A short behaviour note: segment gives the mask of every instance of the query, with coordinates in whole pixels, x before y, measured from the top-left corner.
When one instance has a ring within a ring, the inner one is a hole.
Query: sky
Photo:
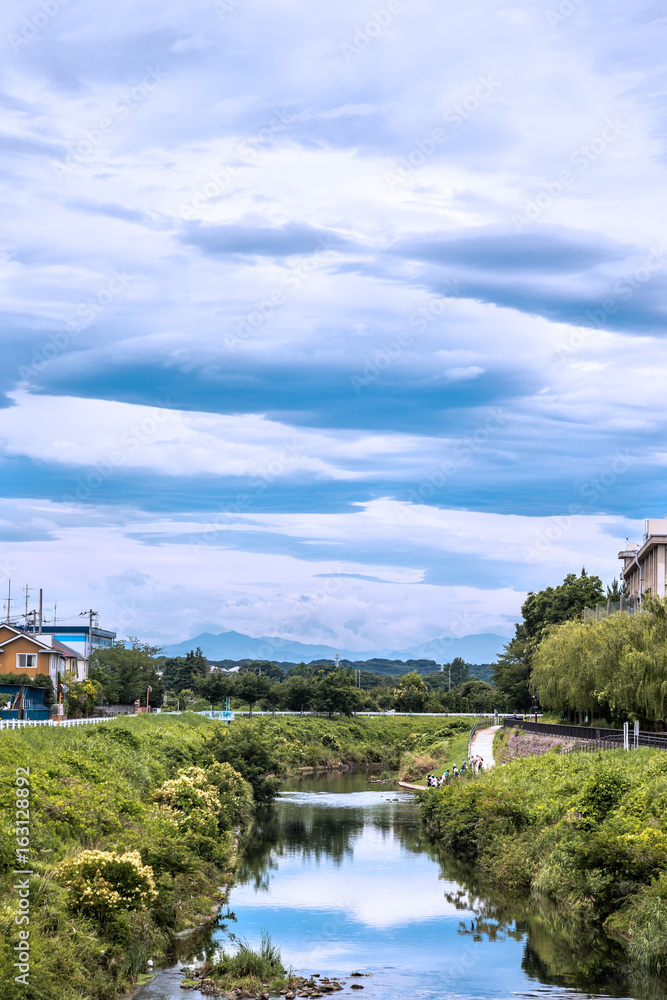
[[[45,617],[71,623],[92,606],[104,627],[160,644],[227,629],[367,651],[483,632],[510,636],[527,591],[556,584],[583,566],[609,583],[618,573],[618,549],[642,536],[644,517],[665,517],[665,402],[667,253],[665,183],[666,14],[659,3],[610,0],[379,0],[375,5],[357,0],[149,0],[101,6],[88,0],[18,0],[0,13],[2,127],[0,256],[2,270],[0,396],[0,596],[11,582],[15,613],[43,587]]]

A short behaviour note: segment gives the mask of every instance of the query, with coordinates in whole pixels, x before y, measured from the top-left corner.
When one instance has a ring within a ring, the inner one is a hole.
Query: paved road
[[[487,770],[494,766],[494,762],[492,748],[495,735],[502,726],[493,726],[481,730],[475,734],[472,741],[471,748],[471,756],[478,755],[482,757],[484,770]]]

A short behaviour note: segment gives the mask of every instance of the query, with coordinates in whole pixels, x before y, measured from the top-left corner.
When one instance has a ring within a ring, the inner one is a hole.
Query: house
[[[619,553],[619,559],[623,559],[623,566],[620,576],[626,585],[629,597],[639,598],[647,592],[662,597],[667,596],[667,518],[662,519],[646,519],[642,544],[627,547]]]
[[[34,634],[5,623],[0,623],[0,681],[3,675],[20,673],[33,677],[40,675],[45,675],[51,678],[55,691],[59,674],[63,679],[68,676],[79,681],[86,679],[88,672],[88,659],[62,643],[54,635],[39,633]]]
[[[43,687],[30,685],[10,684],[0,683],[0,719],[15,719],[48,720],[50,715],[49,709],[44,702],[46,691]]]

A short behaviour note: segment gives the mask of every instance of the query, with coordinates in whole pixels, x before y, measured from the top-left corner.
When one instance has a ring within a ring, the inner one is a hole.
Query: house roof
[[[37,636],[17,628],[7,623],[0,623],[0,629],[5,629],[15,634],[9,639],[0,640],[0,644],[6,645],[20,638],[27,639],[39,647],[41,651],[46,652],[52,649],[51,640],[47,643],[40,640]]]
[[[67,657],[76,659],[83,658],[80,654],[58,640],[54,635],[52,649]]]
[[[0,646],[6,646],[20,638],[27,639],[39,647],[39,652],[56,652],[65,657],[78,659],[83,657],[78,653],[62,643],[52,635],[48,635],[48,642],[41,639],[39,634],[32,634],[8,624],[9,623],[0,623],[0,629],[6,629],[14,633],[12,637],[4,640],[0,640]]]

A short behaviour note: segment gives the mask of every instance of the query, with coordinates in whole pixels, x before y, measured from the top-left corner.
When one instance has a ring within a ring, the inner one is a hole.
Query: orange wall
[[[3,640],[8,644],[4,646],[4,653],[0,653],[0,674],[24,672],[31,676],[38,674],[49,674],[49,667],[50,651],[39,652],[37,646],[27,637],[16,638],[12,643],[8,641],[15,635],[8,630],[0,627],[0,648],[3,648]],[[37,668],[17,668],[17,657],[18,653],[37,653]]]

